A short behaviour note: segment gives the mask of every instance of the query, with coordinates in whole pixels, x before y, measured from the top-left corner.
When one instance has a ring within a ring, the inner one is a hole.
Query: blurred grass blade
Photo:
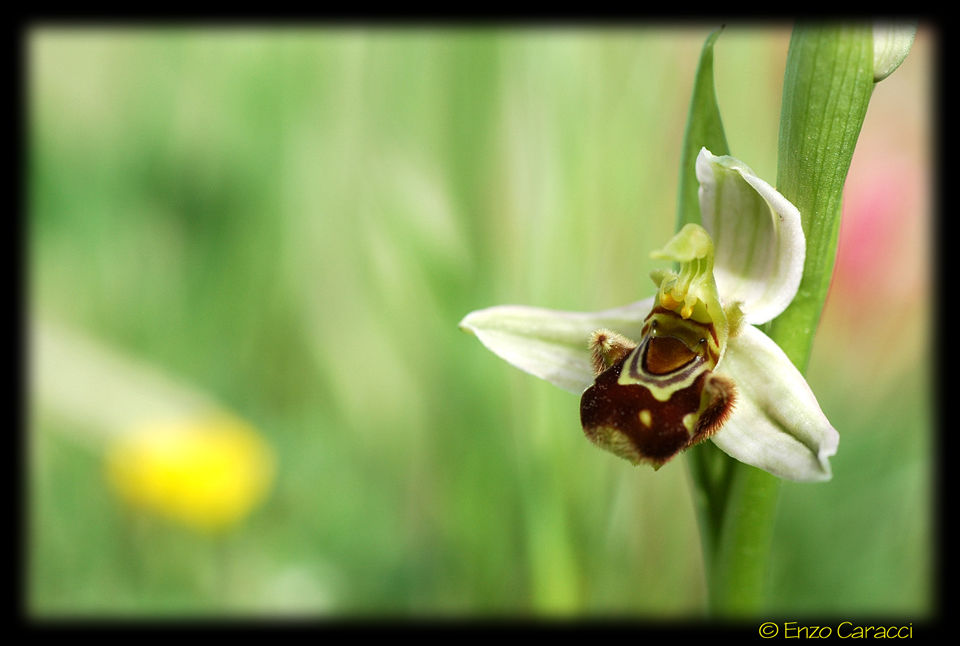
[[[126,431],[142,420],[173,420],[189,416],[215,413],[223,409],[203,393],[180,382],[147,363],[122,354],[67,327],[44,321],[33,321],[30,332],[30,390],[33,403],[43,412],[55,415],[88,434],[82,439],[98,441]]]

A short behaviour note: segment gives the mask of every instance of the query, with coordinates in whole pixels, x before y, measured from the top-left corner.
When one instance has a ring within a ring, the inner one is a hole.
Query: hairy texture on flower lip
[[[731,381],[712,372],[718,356],[708,347],[705,337],[714,335],[713,326],[685,319],[676,312],[657,306],[646,319],[643,340],[632,348],[627,355],[623,352],[627,346],[605,345],[606,333],[594,336],[593,350],[604,359],[594,364],[600,367],[594,383],[581,397],[580,416],[584,433],[596,445],[636,464],[647,462],[657,469],[683,450],[707,439],[721,426],[730,413],[736,398],[736,389]]]
[[[690,433],[683,423],[684,416],[699,406],[702,387],[707,374],[702,372],[693,384],[676,392],[667,402],[658,402],[647,388],[637,385],[622,385],[617,383],[624,363],[620,363],[602,374],[584,394],[581,406],[581,423],[588,438],[599,446],[635,463],[646,462],[659,467],[688,445],[691,439]],[[650,432],[655,423],[660,430]]]

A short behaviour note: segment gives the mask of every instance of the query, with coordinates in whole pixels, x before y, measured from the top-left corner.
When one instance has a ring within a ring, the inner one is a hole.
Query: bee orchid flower
[[[778,316],[796,296],[804,265],[805,241],[798,209],[744,164],[731,156],[716,156],[703,148],[696,161],[702,225],[686,224],[653,258],[678,262],[678,270],[659,269],[651,273],[657,291],[652,297],[625,306],[591,313],[568,312],[527,306],[505,305],[474,311],[462,320],[459,327],[476,335],[487,348],[516,367],[581,396],[580,413],[583,432],[594,444],[636,464],[651,464],[656,470],[683,450],[708,439],[733,458],[793,481],[823,481],[832,477],[828,458],[836,453],[839,438],[806,381],[782,350],[758,326]]]

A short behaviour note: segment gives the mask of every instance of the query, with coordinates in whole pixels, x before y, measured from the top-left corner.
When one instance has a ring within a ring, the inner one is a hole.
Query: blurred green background
[[[76,412],[44,371],[31,383],[28,434],[26,604],[31,616],[250,614],[328,616],[568,616],[673,618],[703,615],[705,594],[697,531],[683,459],[654,473],[597,450],[581,436],[577,398],[510,367],[456,327],[466,312],[504,302],[585,311],[617,306],[652,294],[649,256],[674,230],[679,153],[700,45],[715,25],[654,25],[643,28],[113,29],[36,27],[25,33],[28,131],[27,218],[28,332],[43,320],[83,335],[128,363],[159,371],[185,389],[215,400],[256,427],[276,453],[276,477],[267,499],[234,529],[213,537],[128,509],[103,476],[104,429]],[[930,68],[936,33],[922,25],[913,50],[900,69],[876,88],[848,179],[837,269],[807,378],[841,437],[831,483],[785,484],[780,501],[766,611],[790,614],[893,614],[920,619],[933,611],[932,410],[930,393]],[[789,26],[727,26],[716,47],[717,90],[731,151],[765,178],[775,179],[779,105]],[[89,409],[110,411],[122,397],[97,382],[83,392]]]

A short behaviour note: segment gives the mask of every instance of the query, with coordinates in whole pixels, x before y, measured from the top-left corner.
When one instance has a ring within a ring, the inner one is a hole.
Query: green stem
[[[840,221],[842,190],[873,87],[872,33],[868,27],[798,26],[792,35],[785,74],[779,145],[778,190],[800,209],[807,246],[804,272],[799,291],[791,305],[767,327],[767,331],[801,372],[805,371],[833,270]],[[736,469],[726,504],[725,515],[714,557],[716,563],[710,586],[711,607],[720,615],[741,615],[758,611],[762,603],[780,481],[773,476],[741,463]]]
[[[778,190],[800,209],[807,247],[803,279],[796,298],[784,313],[765,327],[767,332],[801,371],[805,370],[829,284],[835,258],[843,186],[873,87],[872,33],[869,27],[798,26],[792,35],[785,74],[779,145]],[[700,446],[691,451],[688,460],[701,532],[711,614],[728,617],[754,614],[762,608],[780,481],[770,474],[720,455],[714,446]],[[704,70],[705,63],[712,66],[713,33],[706,43],[698,72],[683,158],[706,143],[691,139],[691,133],[712,134],[714,141],[725,143],[713,92],[712,73]],[[692,164],[686,163],[681,174],[679,224],[697,220],[692,201]]]
[[[724,513],[713,555],[714,564],[709,578],[708,597],[711,612],[718,616],[739,616],[752,614],[758,611],[762,603],[774,523],[776,506],[780,489],[780,480],[763,471],[745,464],[731,460],[730,483],[724,507]]]

